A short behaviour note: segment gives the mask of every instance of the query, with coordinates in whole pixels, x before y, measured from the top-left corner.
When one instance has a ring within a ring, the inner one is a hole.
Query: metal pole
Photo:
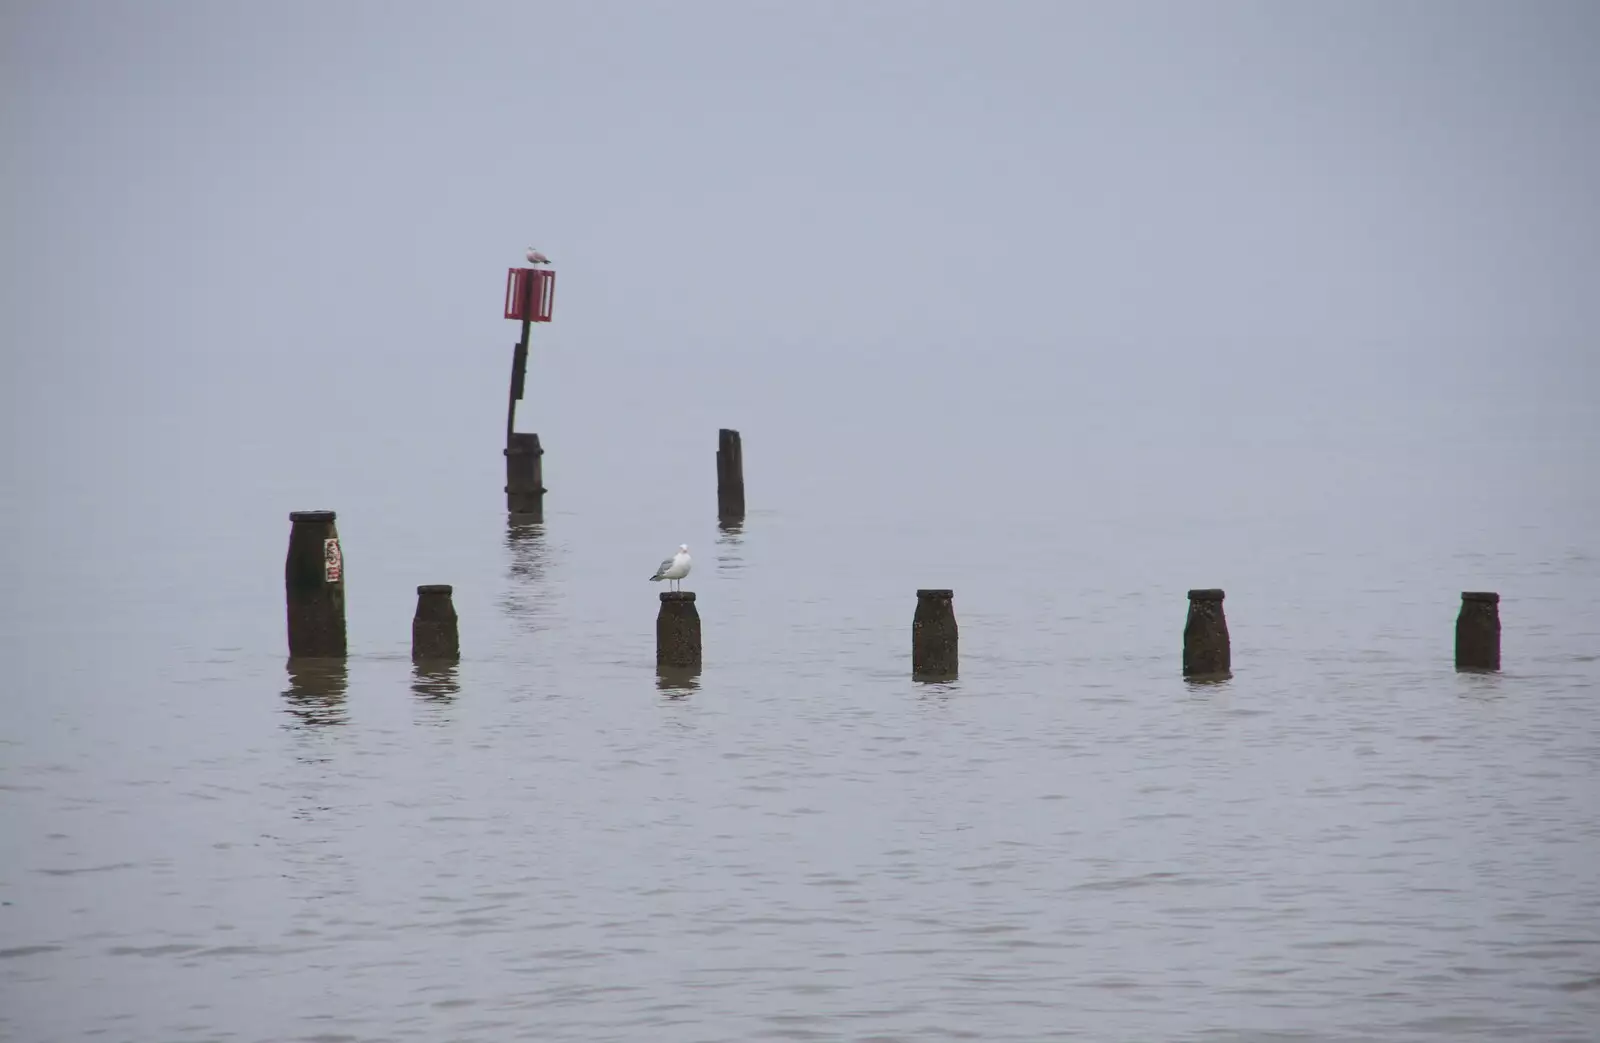
[[[521,340],[515,347],[508,405],[508,414],[506,434],[506,446],[510,448],[514,425],[517,401],[523,398],[528,355],[531,321],[524,311]]]

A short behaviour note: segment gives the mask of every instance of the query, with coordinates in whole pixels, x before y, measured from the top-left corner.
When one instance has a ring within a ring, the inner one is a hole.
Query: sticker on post
[[[338,537],[324,539],[324,548],[325,581],[330,583],[339,582],[342,574],[342,555]]]

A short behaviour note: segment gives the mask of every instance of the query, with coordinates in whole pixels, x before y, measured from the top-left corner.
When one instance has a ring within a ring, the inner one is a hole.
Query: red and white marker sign
[[[342,553],[337,537],[325,539],[324,546],[325,581],[330,583],[339,582],[342,575]]]

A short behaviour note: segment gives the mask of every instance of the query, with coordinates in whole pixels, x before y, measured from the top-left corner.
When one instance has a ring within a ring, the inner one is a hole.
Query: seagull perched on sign
[[[688,575],[692,567],[692,563],[687,544],[682,544],[673,557],[663,560],[650,580],[657,581],[664,579],[675,582],[679,581]]]
[[[530,246],[527,249],[526,258],[529,263],[535,265],[547,265],[551,263],[549,258],[540,251]]]

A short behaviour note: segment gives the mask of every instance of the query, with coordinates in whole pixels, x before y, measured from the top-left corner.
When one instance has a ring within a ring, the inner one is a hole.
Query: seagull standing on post
[[[673,557],[663,560],[650,580],[657,581],[664,579],[674,582],[679,581],[688,575],[692,567],[692,563],[687,544],[682,544]]]
[[[549,258],[540,251],[530,246],[525,255],[528,262],[533,265],[547,265],[551,263]]]

